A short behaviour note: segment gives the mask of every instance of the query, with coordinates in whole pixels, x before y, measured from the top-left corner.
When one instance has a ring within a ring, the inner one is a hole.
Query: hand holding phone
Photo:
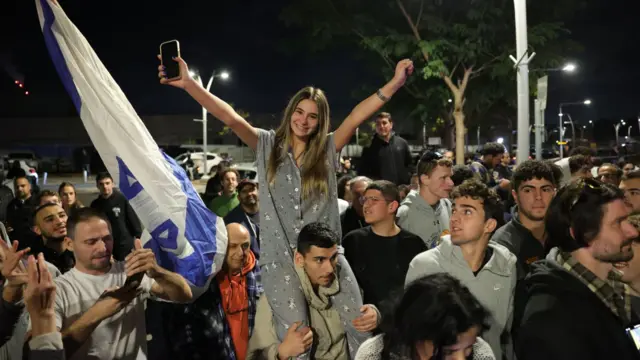
[[[160,52],[161,66],[163,66],[164,76],[167,81],[172,81],[181,79],[180,65],[175,59],[180,58],[180,53],[179,42],[176,40],[172,40],[164,42],[160,45]]]

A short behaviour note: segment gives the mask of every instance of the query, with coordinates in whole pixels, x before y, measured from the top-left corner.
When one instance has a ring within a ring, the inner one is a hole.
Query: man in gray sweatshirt
[[[452,174],[452,162],[444,158],[439,153],[430,151],[423,154],[417,166],[417,174],[419,178],[419,189],[411,191],[403,201],[397,213],[397,225],[403,229],[419,236],[429,249],[437,246],[443,236],[449,236],[449,219],[451,212],[451,202],[447,199],[453,187]]]
[[[445,272],[459,279],[483,305],[490,311],[489,328],[483,335],[499,360],[510,360],[514,358],[510,330],[512,321],[514,292],[517,278],[516,269],[516,257],[503,246],[489,241],[492,234],[502,222],[502,205],[496,193],[478,180],[472,179],[464,182],[452,192],[453,208],[450,225],[451,231],[450,239],[446,238],[435,248],[427,251],[415,257],[410,264],[406,279],[405,286],[420,278],[434,273]]]

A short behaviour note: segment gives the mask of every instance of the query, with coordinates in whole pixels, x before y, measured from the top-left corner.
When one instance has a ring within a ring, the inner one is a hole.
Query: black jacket
[[[360,217],[351,205],[345,212],[340,215],[341,225],[341,233],[343,238],[349,233],[354,230],[360,229],[368,226],[363,217]]]
[[[370,177],[375,180],[388,180],[398,185],[409,184],[411,175],[413,171],[411,153],[407,141],[397,135],[392,134],[388,143],[378,136],[374,136],[370,146],[364,149],[362,155],[358,174]]]
[[[605,359],[626,360],[640,360],[640,353],[624,330],[630,324],[624,324],[605,304],[602,300],[578,279],[553,260],[543,260],[532,264],[531,272],[525,280],[526,290],[525,308],[515,345],[518,360],[601,360]],[[637,318],[632,313],[633,321],[637,322]]]

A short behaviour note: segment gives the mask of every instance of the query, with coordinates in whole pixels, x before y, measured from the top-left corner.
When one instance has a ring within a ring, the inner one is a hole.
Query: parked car
[[[7,155],[9,162],[12,162],[16,160],[20,160],[25,162],[28,167],[34,168],[37,172],[39,163],[37,156],[33,152],[27,151],[22,151],[18,152],[12,152]]]
[[[258,177],[257,168],[255,163],[240,163],[232,165],[232,168],[239,172],[240,179],[247,179],[258,182]]]
[[[203,152],[193,152],[191,153],[184,153],[176,157],[175,159],[178,165],[184,166],[188,159],[190,154],[190,157],[193,162],[195,167],[199,167],[204,168],[203,156]],[[223,160],[218,154],[209,152],[207,155],[207,164],[208,174],[212,176],[215,172],[215,167]]]
[[[8,158],[0,158],[0,175],[1,173],[0,180],[2,181],[2,185],[6,185],[8,187],[15,193],[12,179],[5,179],[13,162],[10,162]],[[38,176],[37,171],[33,168],[28,166],[24,160],[15,160],[20,162],[20,166],[25,172],[28,177],[34,191],[37,192]]]

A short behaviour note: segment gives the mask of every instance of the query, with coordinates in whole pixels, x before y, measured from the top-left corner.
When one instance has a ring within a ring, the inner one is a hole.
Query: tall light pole
[[[559,138],[560,146],[560,158],[563,158],[564,153],[563,155],[564,146],[562,143],[564,139],[562,128],[563,128],[563,107],[565,106],[582,105],[589,105],[593,102],[592,101],[588,99],[585,100],[581,102],[576,102],[560,103],[558,117],[559,115],[559,124],[560,134]]]
[[[571,117],[569,113],[566,114],[569,120],[569,124],[571,125],[572,133],[572,140],[575,145],[575,131],[574,122],[573,122]]]
[[[203,160],[204,174],[207,175],[209,171],[208,166],[208,142],[207,129],[208,131],[207,122],[207,112],[206,108],[202,107],[202,119],[195,119],[193,121],[202,122],[203,130]],[[230,76],[227,71],[219,71],[221,72],[214,71],[208,81],[205,89],[209,92],[215,78],[219,78],[223,80],[228,80]],[[198,81],[201,86],[203,85],[202,77],[192,70],[189,74]]]
[[[619,129],[621,126],[626,125],[624,120],[621,120],[620,123],[618,123],[614,124],[615,133],[616,145],[617,147],[619,144]]]
[[[548,83],[549,75],[545,75],[537,79],[537,97],[534,101],[535,139],[535,151],[537,160],[542,160],[542,143],[543,131],[545,130],[544,123],[544,115],[547,103]],[[531,72],[537,72],[539,71],[544,73],[557,72],[574,73],[577,67],[572,63],[568,63],[561,67],[541,69],[535,69]]]

